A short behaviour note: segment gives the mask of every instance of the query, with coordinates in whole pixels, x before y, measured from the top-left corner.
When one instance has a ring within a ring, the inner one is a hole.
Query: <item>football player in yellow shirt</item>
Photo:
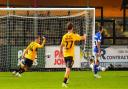
[[[76,41],[85,40],[86,39],[86,35],[85,34],[82,36],[79,35],[75,33],[73,33],[73,24],[70,22],[67,23],[67,28],[68,32],[63,36],[62,41],[60,47],[60,57],[64,56],[64,58],[66,65],[66,70],[64,78],[62,85],[62,87],[67,87],[67,85],[66,85],[69,78],[71,68],[72,68],[74,61],[74,53],[75,43]]]
[[[31,67],[33,63],[36,58],[37,54],[37,49],[39,48],[43,48],[46,41],[45,37],[43,37],[43,41],[41,45],[40,42],[41,44],[41,36],[37,36],[35,40],[36,41],[31,42],[25,50],[22,56],[22,57],[24,60],[24,64],[21,65],[19,70],[15,70],[13,73],[13,74],[17,74],[15,75],[20,77],[22,73],[26,71]]]

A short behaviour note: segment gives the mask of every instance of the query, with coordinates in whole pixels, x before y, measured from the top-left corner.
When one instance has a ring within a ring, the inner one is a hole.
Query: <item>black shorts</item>
[[[25,66],[30,67],[32,66],[33,62],[33,61],[27,58],[25,58]]]
[[[71,68],[72,68],[72,67],[74,63],[73,57],[71,56],[67,56],[69,57],[64,57],[66,65],[66,67]]]

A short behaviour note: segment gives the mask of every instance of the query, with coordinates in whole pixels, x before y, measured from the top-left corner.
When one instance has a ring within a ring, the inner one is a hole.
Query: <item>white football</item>
[[[102,67],[101,70],[104,71],[107,69],[104,67]]]

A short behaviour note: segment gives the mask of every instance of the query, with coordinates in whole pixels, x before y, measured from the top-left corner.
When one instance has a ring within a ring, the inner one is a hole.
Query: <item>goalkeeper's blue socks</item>
[[[97,74],[99,70],[98,66],[100,65],[94,64],[94,74]]]
[[[94,77],[99,78],[100,78],[102,77],[98,75],[98,73],[100,70],[100,66],[96,64],[95,63],[93,67],[94,69],[93,68],[94,73]]]

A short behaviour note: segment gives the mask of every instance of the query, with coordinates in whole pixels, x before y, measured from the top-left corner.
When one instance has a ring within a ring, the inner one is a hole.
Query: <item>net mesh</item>
[[[30,11],[20,11],[16,10],[12,11],[0,11],[0,36],[0,70],[3,71],[10,71],[8,70],[17,68],[18,58],[18,51],[21,50],[25,49],[28,44],[32,41],[33,41],[36,35],[40,34],[45,35],[47,39],[46,46],[56,46],[60,45],[61,40],[63,35],[67,32],[66,27],[67,22],[69,21],[73,23],[75,32],[81,35],[85,34],[86,32],[87,36],[87,41],[85,42],[81,42],[77,43],[77,46],[80,46],[84,60],[87,60],[90,55],[91,55],[92,51],[92,40],[94,21],[94,10],[85,10],[87,9],[79,10],[52,10],[52,11],[45,9],[47,10],[34,11],[28,10]],[[38,65],[34,66],[33,65],[33,69],[37,69],[38,70],[42,68],[45,68],[46,61],[45,58],[45,51],[47,51],[43,48],[38,50]]]

